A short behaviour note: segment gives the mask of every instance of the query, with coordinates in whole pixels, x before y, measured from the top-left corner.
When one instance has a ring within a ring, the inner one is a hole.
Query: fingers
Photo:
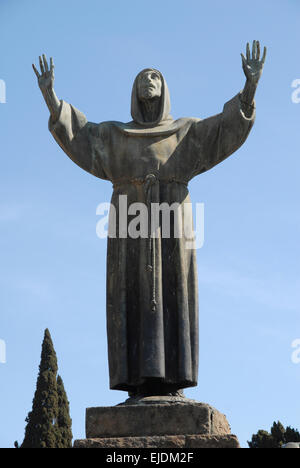
[[[40,76],[40,75],[34,64],[32,64],[33,69],[38,79]]]
[[[258,41],[256,41],[257,52],[257,56],[256,57],[258,61],[260,58],[260,42]]]
[[[43,60],[43,64],[46,72],[49,71],[47,60],[45,54],[42,55]]]
[[[265,46],[264,49],[262,60],[263,65],[264,64],[266,59],[267,52],[267,48]]]
[[[256,56],[256,42],[254,39],[252,47],[252,60],[255,60]]]
[[[250,48],[250,44],[248,42],[247,45],[247,51],[246,49],[247,60],[250,60],[251,58]]]
[[[253,41],[252,54],[252,60],[259,60],[260,56],[260,45],[259,41],[255,40]]]
[[[43,62],[41,56],[39,56],[39,61],[41,73],[44,74],[45,71],[44,68]]]
[[[259,41],[255,41],[256,43],[256,55],[255,59],[258,61],[260,60],[261,54],[260,42]],[[267,52],[267,48],[265,46],[264,48],[263,55],[261,61],[262,64],[264,64],[266,59]]]
[[[49,72],[49,68],[47,60],[45,54],[41,55],[43,56],[39,56],[39,62],[41,73],[41,75],[35,66],[36,65],[32,64],[33,69],[37,77],[38,78],[45,73]],[[50,61],[50,72],[53,72],[54,70],[54,66],[53,59],[51,56]]]
[[[258,40],[254,40],[252,44],[252,58],[251,56],[250,45],[251,44],[247,43],[246,52],[247,62],[251,60],[255,61],[259,61],[261,56],[261,48],[260,43]],[[267,48],[265,46],[264,49],[263,54],[261,62],[264,64],[266,59],[267,52]]]
[[[244,65],[247,65],[247,61],[246,58],[243,53],[241,53],[242,61]]]

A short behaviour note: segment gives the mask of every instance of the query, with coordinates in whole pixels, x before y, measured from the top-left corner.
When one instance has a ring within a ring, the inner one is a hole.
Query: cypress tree
[[[72,437],[73,439],[72,430],[72,421],[70,417],[69,404],[67,396],[65,390],[62,378],[58,375],[57,381],[58,403],[58,421],[57,419],[58,425],[59,435],[58,448],[72,448]]]
[[[274,443],[277,448],[282,446],[285,442],[285,433],[286,431],[284,427],[281,423],[280,421],[276,422],[278,423],[274,422],[272,427],[271,428],[271,434],[273,438],[274,442]]]
[[[57,382],[56,377],[58,368],[56,355],[49,330],[46,329],[42,346],[41,360],[35,395],[33,401],[32,410],[26,419],[27,424],[25,432],[25,437],[21,448],[56,448],[59,437],[58,424],[57,425],[58,413],[58,401]]]

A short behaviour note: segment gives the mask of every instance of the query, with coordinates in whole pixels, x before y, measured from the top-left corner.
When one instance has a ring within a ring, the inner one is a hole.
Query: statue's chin
[[[156,98],[158,98],[161,96],[158,96],[155,90],[150,89],[150,90],[145,91],[143,95],[140,99],[144,101],[150,101]]]

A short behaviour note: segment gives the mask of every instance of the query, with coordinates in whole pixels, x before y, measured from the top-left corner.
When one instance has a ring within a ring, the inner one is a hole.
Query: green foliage
[[[296,430],[292,428],[290,426],[286,428],[285,437],[286,443],[293,442],[300,442],[300,433]]]
[[[279,447],[280,448],[285,442],[285,429],[283,425],[278,421],[277,424],[275,421],[271,429],[271,435],[274,441],[274,443],[275,447]]]
[[[290,427],[285,428],[279,421],[273,423],[270,433],[263,430],[259,430],[258,433],[253,435],[251,441],[248,441],[249,448],[281,448],[282,445],[291,442],[300,442],[300,433],[296,430]]]
[[[58,448],[72,448],[72,440],[73,436],[71,426],[72,428],[72,421],[70,417],[69,410],[69,403],[67,397],[62,379],[59,375],[57,381],[58,403],[59,410],[58,415],[58,419],[57,419],[60,437],[58,444]]]
[[[32,410],[26,419],[27,425],[25,431],[25,437],[21,448],[62,448],[69,447],[71,443],[69,439],[67,443],[65,442],[71,431],[70,427],[71,421],[68,414],[69,410],[69,406],[61,378],[57,383],[57,374],[58,368],[56,355],[49,330],[46,330],[42,347],[41,359],[35,394],[33,401]],[[69,432],[67,432],[64,424],[60,425],[60,420],[64,422],[67,421]]]
[[[259,430],[257,434],[253,435],[252,438],[251,442],[248,442],[249,447],[252,448],[274,448],[273,443],[274,445],[274,442],[272,436],[268,432],[263,430]]]

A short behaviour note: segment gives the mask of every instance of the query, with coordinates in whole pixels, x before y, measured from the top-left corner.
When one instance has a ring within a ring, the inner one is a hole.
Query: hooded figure
[[[238,149],[245,141],[254,122],[255,110],[245,116],[239,94],[225,105],[222,113],[204,120],[187,118],[174,121],[170,115],[170,100],[167,84],[159,71],[147,68],[138,75],[133,85],[131,109],[133,121],[126,124],[119,122],[90,123],[80,111],[61,100],[60,117],[54,122],[50,119],[49,128],[57,142],[75,163],[98,178],[111,181],[113,185],[110,218],[110,228],[116,220],[116,234],[108,237],[107,264],[107,321],[110,389],[124,390],[132,394],[152,395],[175,394],[178,390],[197,385],[198,373],[198,286],[195,249],[190,248],[190,239],[185,230],[180,237],[175,235],[177,226],[187,226],[190,233],[193,225],[191,209],[182,209],[191,204],[187,185],[192,178],[214,167]],[[139,202],[148,208],[148,216],[152,207],[165,203],[170,207],[171,217],[170,235],[162,236],[162,216],[154,229],[150,228],[147,236],[129,236],[127,230],[137,213],[133,204]],[[139,87],[143,76],[153,72],[153,79],[160,79],[160,95],[148,103],[141,99]],[[129,209],[125,227],[119,220]],[[152,109],[153,121],[149,115],[148,108]]]

